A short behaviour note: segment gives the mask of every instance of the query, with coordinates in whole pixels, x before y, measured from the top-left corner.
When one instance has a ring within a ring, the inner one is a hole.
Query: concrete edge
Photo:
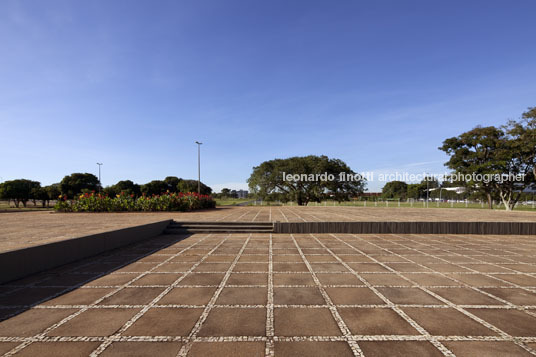
[[[36,246],[0,253],[0,283],[4,283],[46,270],[89,257],[136,242],[155,237],[163,233],[172,220],[169,219],[162,221],[106,232],[54,242]]]
[[[274,233],[344,233],[377,234],[476,234],[481,235],[485,234],[494,235],[536,235],[536,222],[425,222],[352,222],[274,222]]]

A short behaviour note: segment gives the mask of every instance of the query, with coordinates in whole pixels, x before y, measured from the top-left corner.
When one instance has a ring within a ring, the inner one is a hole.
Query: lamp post
[[[428,174],[426,178],[427,185],[427,189],[426,204],[426,208],[428,208],[429,196],[429,183]]]
[[[195,142],[198,146],[198,194],[200,194],[200,147],[202,144],[201,142],[195,141]]]
[[[99,169],[99,192],[101,192],[102,183],[101,182],[101,165],[102,167],[103,163],[97,163],[99,162],[95,163],[98,165]]]

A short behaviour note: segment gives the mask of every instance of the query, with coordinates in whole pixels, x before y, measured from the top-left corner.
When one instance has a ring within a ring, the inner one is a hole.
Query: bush
[[[106,212],[137,211],[189,211],[198,209],[211,208],[215,208],[215,202],[211,196],[194,193],[175,193],[169,192],[159,195],[145,196],[137,197],[133,194],[126,194],[123,192],[113,197],[98,193],[92,192],[80,195],[77,199],[70,201],[65,195],[61,196],[54,207],[56,211],[67,212]]]

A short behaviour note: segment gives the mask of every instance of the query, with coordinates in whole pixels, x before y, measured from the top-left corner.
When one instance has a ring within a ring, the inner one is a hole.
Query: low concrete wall
[[[400,234],[479,234],[502,235],[536,235],[536,222],[430,222],[352,222],[274,222],[274,233],[338,233],[385,234],[389,233]]]
[[[107,232],[69,239],[62,241],[30,247],[22,249],[0,253],[0,284],[13,280],[48,269],[60,266],[75,261],[102,253],[106,251],[160,235],[166,228],[170,224],[172,220],[166,220],[158,222]]]

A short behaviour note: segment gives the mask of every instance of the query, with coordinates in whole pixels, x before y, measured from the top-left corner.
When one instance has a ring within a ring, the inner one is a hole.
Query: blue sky
[[[190,179],[197,176],[196,140],[202,141],[202,180],[217,190],[223,187],[244,188],[253,167],[268,159],[321,153],[344,160],[356,171],[444,172],[445,154],[437,149],[445,138],[454,136],[477,125],[500,125],[510,118],[517,118],[528,106],[536,106],[536,26],[534,22],[536,2],[530,0],[508,1],[231,1],[54,1],[4,0],[0,2],[0,181],[22,177],[50,184],[73,172],[98,172],[97,162],[103,162],[102,181],[105,186],[126,178],[141,183],[171,175]],[[378,191],[384,183],[370,182],[369,190]]]

